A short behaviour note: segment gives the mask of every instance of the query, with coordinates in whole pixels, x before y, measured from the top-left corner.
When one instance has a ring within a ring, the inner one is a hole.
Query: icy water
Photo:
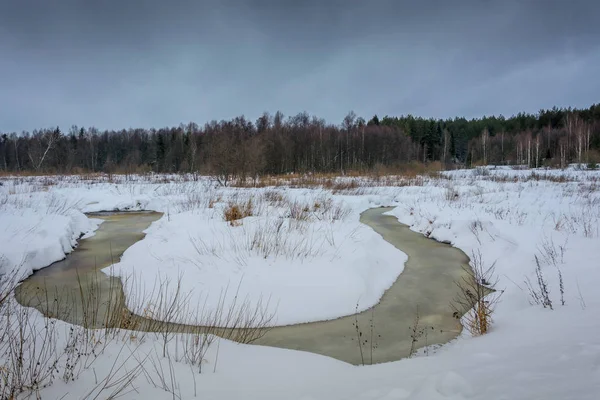
[[[36,272],[22,282],[15,290],[15,296],[21,305],[34,307],[44,314],[74,324],[82,325],[91,328],[99,328],[111,325],[112,314],[107,311],[112,310],[117,313],[123,312],[124,296],[120,278],[110,277],[100,270],[117,262],[127,248],[145,237],[144,230],[161,217],[163,213],[151,212],[89,213],[90,218],[98,218],[104,221],[92,237],[80,240],[77,248],[64,259]]]
[[[355,365],[393,361],[410,356],[411,347],[418,348],[429,345],[446,343],[460,335],[462,326],[454,316],[450,303],[460,293],[455,282],[469,277],[463,267],[468,266],[469,258],[461,251],[449,245],[435,241],[410,230],[408,226],[399,223],[395,217],[382,215],[393,208],[373,208],[362,213],[360,221],[373,229],[387,241],[409,256],[404,269],[393,285],[385,292],[379,303],[372,308],[361,313],[329,321],[311,323],[275,328],[255,343],[323,354]],[[418,306],[419,330],[423,329],[423,333],[413,347],[411,333]],[[362,354],[358,343],[360,339],[362,346]]]
[[[469,275],[463,270],[470,260],[463,252],[446,244],[436,242],[410,230],[408,226],[400,224],[395,217],[383,215],[389,208],[373,208],[362,213],[360,221],[373,229],[394,246],[408,255],[404,270],[393,285],[387,290],[379,303],[372,308],[361,313],[332,320],[273,328],[252,343],[257,344],[311,352],[329,356],[355,365],[393,361],[409,356],[411,350],[428,345],[443,344],[457,337],[462,328],[450,305],[459,292],[455,282]],[[63,260],[38,271],[21,283],[15,291],[16,298],[23,305],[36,308],[45,314],[75,324],[97,328],[118,324],[123,325],[123,319],[113,317],[127,312],[127,326],[120,326],[143,331],[154,331],[161,328],[148,319],[130,314],[124,307],[124,296],[120,279],[108,276],[99,270],[117,262],[127,248],[144,237],[143,231],[163,214],[151,212],[129,212],[91,215],[104,221],[93,237],[81,240],[78,247]],[[209,328],[210,332],[236,341],[235,330]],[[418,308],[419,318],[418,328],[422,333],[414,344],[411,336]],[[198,332],[198,327],[171,324],[171,330]]]

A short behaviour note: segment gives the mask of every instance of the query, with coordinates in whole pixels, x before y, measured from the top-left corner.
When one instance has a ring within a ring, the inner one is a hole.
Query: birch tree
[[[35,136],[33,144],[28,151],[28,156],[35,171],[39,171],[51,150],[53,149],[61,134],[59,128],[54,129],[56,130],[42,132],[38,132]]]
[[[483,164],[487,166],[487,150],[489,139],[489,132],[486,126],[483,131],[481,136],[482,140],[483,163]]]

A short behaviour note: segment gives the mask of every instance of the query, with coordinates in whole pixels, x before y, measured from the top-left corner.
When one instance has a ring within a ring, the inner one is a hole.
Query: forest
[[[0,172],[7,174],[23,172],[34,173],[78,173],[91,172],[124,173],[164,172],[179,173],[190,172],[220,176],[224,185],[232,177],[245,178],[269,174],[328,172],[343,174],[353,171],[364,172],[383,167],[387,170],[399,170],[409,164],[439,162],[446,168],[480,165],[516,165],[564,167],[571,163],[585,163],[594,167],[600,160],[600,103],[586,109],[554,108],[533,114],[521,113],[511,117],[495,116],[472,119],[427,119],[410,115],[398,117],[374,116],[368,121],[351,111],[337,126],[304,112],[286,118],[280,111],[274,114],[264,113],[254,122],[242,116],[225,121],[212,121],[201,126],[195,123],[156,129],[103,130],[73,126],[65,133],[59,127],[25,132],[0,132]]]

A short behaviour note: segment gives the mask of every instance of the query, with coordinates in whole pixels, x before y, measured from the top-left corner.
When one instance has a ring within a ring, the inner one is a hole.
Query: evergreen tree
[[[378,116],[375,114],[371,119],[370,121],[369,119],[368,125],[380,126],[380,122]]]

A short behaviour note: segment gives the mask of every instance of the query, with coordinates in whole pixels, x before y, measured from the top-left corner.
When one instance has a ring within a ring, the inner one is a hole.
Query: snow
[[[157,287],[156,276],[170,277],[172,289],[178,284],[195,311],[201,308],[214,309],[223,300],[226,310],[241,299],[253,304],[269,302],[269,312],[275,313],[274,324],[283,325],[336,318],[354,313],[356,308],[363,310],[375,304],[401,273],[404,260],[393,247],[372,230],[358,222],[358,213],[354,212],[343,220],[329,220],[325,215],[323,222],[312,216],[310,221],[299,221],[289,218],[285,207],[268,207],[258,216],[245,218],[240,226],[230,226],[222,217],[223,202],[211,209],[188,211],[164,217],[149,228],[145,240],[138,242],[125,252],[121,262],[112,267],[111,272],[124,278],[133,276],[136,283],[135,290],[151,294],[142,296],[151,304],[159,303],[162,291],[153,289]],[[129,303],[131,309],[138,312],[147,308],[147,304]],[[179,315],[174,318],[178,322],[190,322],[187,315]],[[288,195],[300,199],[305,194],[290,190]],[[255,248],[269,245],[276,244],[274,249]],[[305,203],[314,205],[315,199]]]
[[[265,312],[276,315],[272,322],[281,325],[331,319],[367,309],[376,303],[402,271],[404,256],[372,230],[358,222],[359,213],[373,204],[367,199],[350,196],[332,202],[330,194],[313,190],[291,189],[275,192],[285,199],[269,202],[263,199],[268,189],[214,189],[207,181],[152,185],[131,183],[120,185],[106,184],[84,185],[77,181],[73,184],[53,185],[53,196],[73,200],[83,212],[152,209],[166,214],[146,231],[146,238],[132,246],[124,253],[121,262],[104,270],[134,284],[126,286],[129,309],[140,314],[150,311],[159,319],[160,310],[152,310],[165,294],[160,281],[168,281],[171,295],[179,287],[190,307],[195,310],[213,309],[222,302],[226,308],[236,304],[264,305]],[[252,198],[255,216],[245,218],[242,225],[233,227],[222,219],[223,211],[230,201],[244,203]],[[40,268],[63,257],[74,243],[62,248],[53,248],[54,258],[41,259],[32,269]],[[200,316],[184,312],[168,318],[174,322],[199,323]],[[290,209],[295,204],[300,208],[309,207],[306,221],[289,218]],[[275,249],[257,249],[257,241],[278,243]],[[208,201],[221,198],[211,209],[207,207]],[[91,227],[78,227],[76,237]],[[282,223],[280,230],[275,232],[278,222]],[[17,236],[17,243],[27,243]],[[14,248],[18,255],[22,246]]]
[[[214,304],[222,296],[224,288],[254,302],[267,297],[276,308],[277,324],[326,319],[353,313],[358,300],[361,310],[375,303],[401,272],[405,256],[357,220],[360,212],[375,205],[397,205],[390,213],[417,232],[451,243],[469,255],[480,251],[486,266],[494,265],[498,291],[503,291],[496,309],[491,333],[475,338],[466,334],[434,351],[405,360],[360,368],[318,355],[274,348],[236,344],[223,339],[209,348],[201,375],[181,357],[181,342],[169,342],[172,364],[162,356],[162,344],[158,336],[121,332],[126,339],[111,341],[91,369],[84,370],[78,379],[67,384],[59,380],[42,391],[42,398],[82,398],[116,359],[132,353],[153,360],[133,383],[134,389],[125,398],[172,398],[157,376],[156,362],[172,373],[180,398],[203,398],[398,399],[597,399],[600,392],[600,294],[598,290],[600,249],[600,172],[579,170],[514,170],[505,167],[443,172],[440,177],[425,178],[421,186],[387,187],[364,187],[336,194],[321,189],[253,189],[215,188],[208,180],[168,183],[164,179],[93,183],[82,178],[33,178],[24,182],[6,178],[0,188],[0,240],[5,272],[19,265],[23,274],[57,261],[70,251],[80,235],[95,230],[98,221],[87,219],[81,212],[118,209],[153,209],[166,214],[148,228],[146,238],[129,248],[111,272],[124,276],[134,274],[138,283],[151,288],[159,274],[175,281],[181,276],[184,291],[191,290],[194,304]],[[249,249],[244,239],[266,232],[281,219],[287,242],[277,255]],[[290,202],[313,206],[327,200],[347,214],[339,219],[312,208],[308,222],[290,218]],[[231,226],[221,217],[230,200],[242,204],[252,196],[256,213],[237,226]],[[525,282],[536,284],[536,256],[549,290],[552,309],[533,303]],[[287,203],[265,200],[275,190],[287,199]],[[58,322],[60,329],[67,331],[68,325]],[[73,207],[57,207],[66,201]],[[130,370],[136,361],[128,359]]]
[[[78,210],[73,208],[73,204],[68,198],[52,193],[41,191],[35,185],[23,187],[9,183],[0,187],[0,241],[1,245],[0,260],[0,273],[10,273],[21,279],[29,275],[35,270],[45,267],[64,258],[66,253],[70,253],[80,237],[86,234],[90,234],[97,228],[99,221],[88,218]]]
[[[488,265],[495,264],[499,285],[505,292],[497,314],[511,313],[518,309],[529,307],[529,297],[524,282],[526,277],[534,277],[537,256],[555,304],[560,302],[559,287],[559,269],[564,279],[565,301],[573,306],[579,304],[580,293],[590,293],[595,291],[595,282],[587,277],[595,276],[598,265],[593,260],[599,259],[600,251],[597,245],[600,235],[600,194],[598,190],[598,173],[587,173],[576,178],[570,170],[563,175],[557,175],[557,171],[547,171],[551,176],[577,180],[571,182],[557,183],[546,180],[511,181],[499,183],[489,179],[475,179],[466,171],[455,171],[444,174],[453,179],[444,185],[434,188],[409,188],[396,198],[402,205],[391,212],[401,221],[410,226],[412,230],[423,233],[438,240],[450,242],[470,256],[475,251],[481,251]],[[523,171],[500,170],[492,176],[524,178]],[[449,190],[459,195],[449,201],[445,199]]]

